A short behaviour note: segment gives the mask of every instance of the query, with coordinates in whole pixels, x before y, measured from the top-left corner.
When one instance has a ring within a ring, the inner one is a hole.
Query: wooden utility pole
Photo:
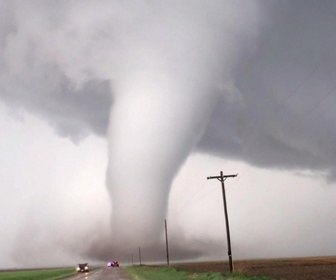
[[[166,245],[167,260],[167,264],[169,267],[169,255],[168,240],[167,227],[167,223],[165,218],[165,229]]]
[[[139,261],[140,267],[142,265],[141,258],[141,247],[139,247]]]
[[[228,214],[226,200],[225,190],[224,181],[228,178],[235,177],[239,174],[231,175],[223,175],[223,172],[221,171],[219,176],[211,176],[206,178],[209,179],[217,179],[221,182],[222,188],[223,199],[224,209],[224,213],[226,225],[227,244],[228,248],[228,253],[230,270],[231,274],[233,271],[233,265],[232,258],[231,243],[229,225]]]

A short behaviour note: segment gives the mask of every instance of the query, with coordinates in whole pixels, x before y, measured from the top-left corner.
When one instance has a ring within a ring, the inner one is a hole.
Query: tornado
[[[203,131],[214,100],[201,94],[194,95],[191,101],[189,95],[171,85],[169,79],[156,83],[154,72],[150,75],[123,83],[118,90],[121,94],[116,98],[114,107],[110,116],[109,139],[109,150],[108,185],[111,196],[113,208],[112,224],[113,228],[113,239],[117,238],[123,244],[128,244],[134,248],[140,244],[145,246],[155,242],[159,242],[160,234],[163,228],[163,223],[166,213],[170,186],[175,175],[181,165],[190,152]]]
[[[108,134],[109,148],[109,161],[107,173],[107,185],[112,204],[112,237],[116,244],[122,244],[124,250],[156,244],[162,239],[164,220],[166,216],[170,187],[175,175],[202,136],[218,98],[234,94],[234,82],[231,75],[234,70],[234,65],[242,48],[241,39],[255,37],[254,25],[241,24],[239,17],[247,13],[251,21],[257,17],[254,3],[243,8],[232,1],[228,1],[223,4],[212,2],[204,6],[199,2],[189,2],[176,9],[167,5],[159,20],[155,15],[148,23],[130,29],[133,35],[130,40],[126,35],[122,40],[123,51],[116,60],[117,68],[111,83],[114,103],[110,113]]]

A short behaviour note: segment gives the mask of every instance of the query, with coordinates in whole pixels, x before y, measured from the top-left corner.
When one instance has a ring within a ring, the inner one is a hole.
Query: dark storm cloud
[[[50,85],[41,81],[36,88],[31,89],[22,87],[10,92],[6,89],[2,91],[2,96],[3,100],[15,108],[22,108],[31,113],[33,113],[47,120],[50,125],[55,128],[55,131],[61,136],[70,138],[76,142],[89,134],[94,133],[99,136],[105,137],[108,121],[109,112],[112,100],[109,83],[103,81],[93,80],[86,83],[79,89],[75,89],[66,79],[62,79],[56,88],[50,88]],[[50,76],[56,73],[49,73]]]
[[[336,20],[334,16],[336,9],[333,1],[309,1],[281,2],[274,1],[275,6],[265,14],[265,23],[256,45],[253,44],[247,48],[256,48],[253,52],[242,52],[239,62],[235,66],[233,77],[240,96],[233,102],[224,97],[218,103],[204,135],[197,147],[203,151],[244,160],[257,165],[271,167],[324,169],[334,166],[335,151],[332,145],[335,139],[334,130],[334,119],[331,106],[335,101],[333,88],[336,65],[334,48],[336,44],[336,37],[334,30]],[[2,12],[0,32],[0,98],[11,106],[22,108],[46,118],[59,134],[77,140],[89,133],[105,135],[108,123],[109,110],[112,102],[111,91],[108,80],[92,78],[85,82],[78,88],[51,57],[44,63],[34,62],[34,57],[39,61],[39,51],[38,36],[23,33],[21,24],[26,20],[17,18],[40,12],[45,13],[51,26],[64,25],[67,6],[64,2],[50,2],[46,5],[39,1],[31,1],[36,8],[29,11],[19,7],[20,1],[1,1]],[[29,44],[29,47],[18,46],[19,42]],[[109,41],[109,37],[101,37],[101,41]],[[18,62],[13,57],[14,55],[23,60]],[[50,32],[56,32],[57,28],[53,29],[49,27]],[[82,39],[78,34],[78,40]]]
[[[46,20],[39,13],[43,14],[49,21],[49,25],[57,25],[62,15],[62,5],[58,5],[55,1],[49,2],[47,7],[42,1],[31,1],[30,3],[33,8],[25,9],[25,4],[19,1],[2,1],[0,8],[2,12],[0,31],[0,98],[10,106],[14,108],[20,108],[46,119],[59,135],[70,138],[75,142],[92,133],[105,137],[108,123],[109,113],[112,101],[110,83],[102,79],[92,78],[82,82],[80,86],[76,86],[67,76],[57,63],[57,59],[44,53],[43,40],[39,41],[38,37],[44,33],[52,37],[57,34],[57,29],[49,26],[43,27],[44,22],[48,26]],[[55,40],[54,42],[47,39],[47,46],[67,43]],[[32,26],[25,30],[25,21]],[[70,54],[79,50],[69,50]]]
[[[293,1],[272,11],[272,18],[260,37],[256,53],[252,56],[246,56],[237,67],[235,75],[236,85],[241,95],[240,99],[229,104],[224,99],[218,104],[203,138],[199,144],[201,150],[215,154],[245,160],[255,165],[266,167],[310,169],[331,169],[331,174],[335,172],[335,150],[332,143],[335,143],[335,119],[333,105],[336,100],[336,85],[335,81],[336,67],[336,34],[333,29],[336,24],[335,13],[336,9],[334,1]]]

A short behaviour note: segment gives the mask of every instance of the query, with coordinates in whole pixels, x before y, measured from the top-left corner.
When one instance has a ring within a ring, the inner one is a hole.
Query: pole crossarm
[[[232,175],[225,175],[215,176],[211,176],[207,177],[208,181],[210,179],[217,179],[222,182],[223,180],[224,182],[227,178],[231,178],[239,176],[237,175],[239,174],[236,174]]]

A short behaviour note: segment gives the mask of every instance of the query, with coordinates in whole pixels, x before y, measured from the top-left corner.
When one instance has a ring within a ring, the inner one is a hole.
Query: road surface
[[[101,268],[91,271],[88,273],[79,273],[75,276],[68,278],[65,279],[70,280],[132,280],[122,269],[121,267],[115,267],[111,268]]]

